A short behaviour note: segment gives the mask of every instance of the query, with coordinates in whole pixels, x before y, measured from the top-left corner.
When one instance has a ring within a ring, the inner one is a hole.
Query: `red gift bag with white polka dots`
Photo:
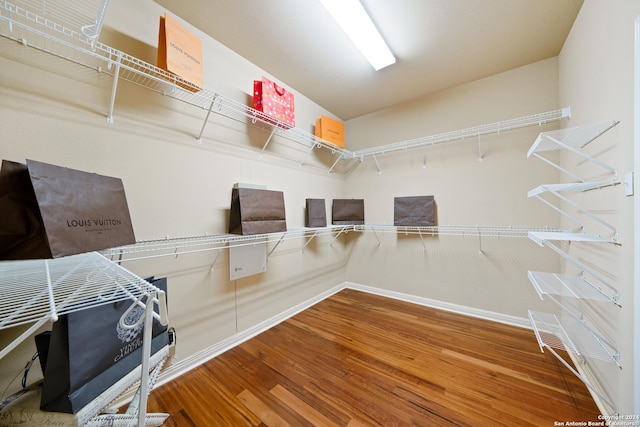
[[[253,108],[263,114],[256,114],[260,119],[286,129],[295,127],[295,119],[294,94],[288,90],[263,76],[261,80],[254,80],[253,101]]]

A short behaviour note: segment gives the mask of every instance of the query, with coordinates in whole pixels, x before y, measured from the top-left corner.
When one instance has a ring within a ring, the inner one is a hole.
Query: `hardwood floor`
[[[585,386],[552,355],[540,352],[533,331],[463,316],[351,290],[344,290],[152,392],[148,404],[148,411],[171,413],[166,426],[349,426],[554,426],[555,421],[596,421],[599,412]]]

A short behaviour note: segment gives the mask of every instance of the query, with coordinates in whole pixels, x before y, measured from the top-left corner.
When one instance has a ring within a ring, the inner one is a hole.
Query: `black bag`
[[[136,243],[122,181],[119,179],[28,160],[26,165],[4,160],[0,172],[0,255],[1,260],[54,258]]]
[[[337,225],[359,225],[364,224],[364,199],[334,199],[332,206],[332,224]]]
[[[436,222],[435,217],[435,203],[434,196],[430,195],[431,196],[394,197],[394,226],[434,226]]]
[[[325,204],[325,199],[306,199],[305,224],[306,227],[327,227],[326,209]]]
[[[283,192],[260,189],[248,188],[234,188],[232,192],[230,212],[229,233],[233,234],[250,235],[286,231],[286,223],[284,197]]]
[[[70,413],[76,413],[90,402],[133,370],[139,368],[142,359],[143,325],[132,329],[124,329],[119,326],[120,317],[130,309],[133,301],[129,300],[102,305],[70,313],[61,317],[53,325],[50,337],[48,353],[39,355],[43,360],[45,368],[40,409],[46,411]],[[154,318],[152,331],[151,355],[169,344],[167,328]],[[127,324],[132,324],[144,314],[144,308],[136,306],[127,315]],[[167,287],[166,278],[149,281],[166,293]]]

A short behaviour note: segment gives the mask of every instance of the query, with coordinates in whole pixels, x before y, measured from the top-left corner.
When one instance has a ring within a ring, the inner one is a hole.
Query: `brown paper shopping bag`
[[[332,205],[332,224],[337,225],[361,225],[365,223],[364,212],[364,199],[334,199]]]
[[[285,207],[283,192],[260,189],[248,188],[234,188],[232,192],[230,212],[229,233],[234,234],[249,235],[278,232],[282,232],[286,231]]]
[[[136,243],[122,181],[119,179],[29,160],[24,164],[4,160],[0,172],[0,260],[8,260],[54,258]]]
[[[157,59],[157,66],[173,74],[176,78],[170,80],[190,92],[196,92],[202,89],[203,85],[202,50],[201,41],[175,20],[166,14],[160,17],[159,37]]]
[[[436,222],[435,207],[435,203],[434,196],[421,196],[399,197],[394,197],[394,226],[434,226]]]

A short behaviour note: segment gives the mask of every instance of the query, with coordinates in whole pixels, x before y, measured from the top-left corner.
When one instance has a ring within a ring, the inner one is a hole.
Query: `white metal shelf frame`
[[[25,333],[0,352],[0,359],[48,321],[56,321],[60,315],[118,301],[131,301],[144,308],[142,299],[154,293],[159,294],[154,302],[159,303],[163,310],[163,322],[166,322],[166,304],[163,291],[107,259],[96,252],[92,252],[60,258],[0,262],[0,295],[6,295],[0,301],[0,330],[20,325],[33,324]]]
[[[563,350],[578,357],[583,364],[585,357],[597,359],[613,363],[620,367],[619,354],[616,349],[592,329],[583,322],[570,316],[561,316],[529,310],[528,315],[535,335],[542,353],[546,349],[585,384],[595,394],[616,413],[615,407],[608,397],[579,372],[554,349]],[[572,331],[571,337],[567,331]]]
[[[144,323],[144,329],[140,381],[140,403],[137,407],[138,424],[144,425],[146,417],[146,400],[150,389],[149,378],[151,343],[151,327],[153,317],[158,318],[162,324],[168,324],[168,317],[165,293],[153,285],[95,252],[91,252],[55,259],[42,259],[18,261],[4,261],[0,262],[0,309],[0,330],[21,325],[33,324],[19,336],[0,350],[0,360],[49,321],[55,321],[61,315],[119,301],[131,301],[131,307],[120,320],[120,325],[125,328],[132,328]],[[125,316],[135,305],[144,308],[145,315],[133,324],[127,324]],[[160,314],[156,314],[152,308],[158,303]]]
[[[419,235],[422,241],[423,250],[426,250],[424,237],[431,236],[449,236],[472,237],[478,239],[479,254],[483,254],[482,243],[482,238],[526,238],[530,232],[557,232],[559,229],[546,227],[525,227],[503,226],[476,226],[462,225],[434,226],[402,226],[382,225],[367,224],[363,225],[356,225],[354,230],[364,232],[372,232],[378,242],[379,247],[382,244],[377,233],[394,233],[408,235]]]
[[[204,252],[219,251],[211,265],[212,271],[221,252],[231,245],[235,247],[254,245],[258,241],[276,241],[268,254],[268,258],[283,241],[298,239],[307,239],[301,249],[302,251],[314,238],[328,235],[332,236],[331,245],[341,235],[355,230],[353,225],[333,225],[328,227],[318,228],[290,228],[283,232],[249,235],[222,234],[218,235],[205,235],[147,240],[138,242],[134,244],[109,249],[102,252],[103,255],[118,263],[171,256],[176,257],[184,255]]]
[[[578,180],[578,183],[568,183],[540,185],[528,192],[528,198],[534,197],[547,205],[579,226],[584,230],[586,226],[584,222],[571,215],[567,210],[552,203],[544,198],[544,194],[552,194],[567,205],[571,206],[612,231],[614,236],[612,240],[616,242],[618,235],[618,228],[611,224],[562,194],[568,192],[583,192],[613,186],[619,184],[617,180],[617,169],[604,163],[580,150],[618,124],[618,120],[540,133],[538,137],[528,152],[527,157],[534,156],[562,172]],[[557,150],[566,150],[610,172],[613,176],[610,180],[591,182],[544,157],[541,153]]]
[[[545,295],[557,295],[563,297],[569,297],[577,299],[587,299],[595,301],[604,301],[611,302],[619,306],[620,295],[616,289],[609,289],[609,292],[589,278],[584,275],[572,275],[546,272],[528,271],[528,277],[541,299]],[[609,294],[614,291],[613,295]]]
[[[23,44],[114,76],[107,116],[107,122],[112,123],[115,100],[119,80],[124,80],[202,109],[207,112],[197,139],[200,143],[211,112],[271,131],[260,153],[265,151],[273,136],[277,135],[309,148],[307,154],[299,165],[303,166],[314,149],[324,149],[337,158],[327,172],[332,172],[339,162],[356,160],[360,162],[371,156],[380,170],[376,156],[381,154],[412,149],[494,133],[504,132],[528,126],[537,126],[570,117],[570,108],[566,108],[440,134],[399,142],[362,150],[352,151],[339,147],[298,128],[285,129],[279,126],[274,126],[265,114],[214,91],[199,87],[159,68],[97,41],[109,0],[91,0],[100,6],[91,19],[85,16],[67,23],[62,17],[66,13],[59,13],[54,16],[76,30],[42,16],[42,9],[24,0],[21,2],[31,6],[33,10],[0,0],[0,35],[18,41]]]

